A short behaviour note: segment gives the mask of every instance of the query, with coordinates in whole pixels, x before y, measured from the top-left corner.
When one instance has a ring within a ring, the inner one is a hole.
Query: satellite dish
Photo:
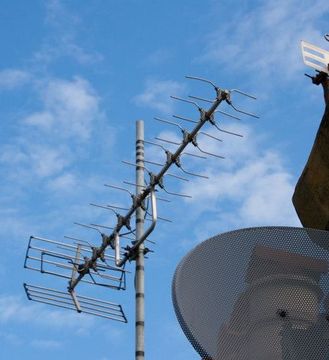
[[[277,360],[281,359],[290,360],[324,360],[329,358],[329,253],[322,244],[329,243],[329,231],[288,227],[258,227],[238,230],[218,235],[207,240],[197,246],[184,257],[177,267],[172,284],[173,303],[178,320],[189,341],[204,360]]]

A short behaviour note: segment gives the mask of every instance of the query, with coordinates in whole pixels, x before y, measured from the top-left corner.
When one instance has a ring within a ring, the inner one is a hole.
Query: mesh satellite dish
[[[281,227],[259,227],[238,230],[218,235],[207,240],[197,246],[184,257],[176,269],[172,287],[174,308],[180,324],[189,341],[204,360],[256,360],[303,359],[324,360],[329,358],[329,266],[329,232],[303,228]]]

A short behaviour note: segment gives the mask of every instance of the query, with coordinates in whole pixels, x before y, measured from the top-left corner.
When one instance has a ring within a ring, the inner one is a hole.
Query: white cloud
[[[220,24],[218,29],[208,35],[206,48],[201,59],[215,63],[220,66],[224,65],[233,70],[235,69],[239,71],[257,73],[257,81],[274,76],[291,79],[303,66],[299,47],[301,39],[318,42],[323,38],[323,34],[319,31],[315,24],[319,24],[329,10],[329,2],[321,0],[300,2],[296,0],[286,1],[282,0],[278,1],[259,2],[253,9],[246,11],[243,7],[235,13],[230,22],[226,23],[224,29]]]
[[[148,107],[156,110],[162,113],[171,113],[173,109],[173,102],[170,98],[170,95],[180,95],[184,89],[184,85],[172,80],[166,80],[160,81],[152,80],[148,80],[145,87],[144,91],[140,94],[134,97],[133,101],[136,105]]]
[[[0,162],[7,165],[13,171],[11,175],[12,179],[16,178],[17,181],[24,173],[25,181],[36,176],[42,178],[52,176],[58,174],[71,164],[72,156],[68,148],[60,145],[56,148],[46,145],[34,143],[23,142],[15,145],[4,146],[3,153],[0,158]],[[11,174],[8,171],[8,176]]]
[[[68,11],[61,0],[50,0],[45,4],[46,6],[46,22],[52,25],[59,27],[63,26],[64,23],[68,26],[73,26],[73,27],[78,25],[80,21],[80,18],[76,15],[74,15]]]
[[[25,116],[20,123],[15,124],[16,132],[10,133],[4,144],[0,148],[0,164],[5,175],[2,179],[3,196],[1,198],[1,232],[6,238],[26,239],[27,234],[38,234],[42,228],[46,228],[50,231],[57,227],[61,229],[68,216],[72,221],[72,214],[78,212],[81,217],[88,211],[89,217],[94,215],[88,206],[81,208],[86,202],[87,193],[96,197],[101,189],[101,184],[105,182],[105,174],[99,176],[95,167],[93,173],[85,172],[87,162],[101,162],[104,157],[108,158],[108,153],[114,140],[115,133],[105,120],[105,116],[100,105],[100,98],[88,81],[80,77],[76,77],[70,80],[55,78],[38,78],[34,77],[31,82],[32,88],[41,99],[41,103],[35,111]],[[21,246],[21,241],[16,241],[14,246],[8,247],[7,251],[16,252]],[[65,210],[57,210],[65,202]],[[35,204],[42,208],[41,212],[36,210]],[[83,181],[78,181],[79,177],[83,177]],[[52,207],[47,206],[52,202]]]
[[[78,334],[78,332],[82,333],[92,326],[94,319],[88,316],[75,313],[75,312],[67,310],[59,311],[61,310],[51,310],[47,307],[41,304],[32,303],[27,300],[23,301],[20,297],[14,296],[6,296],[4,295],[0,297],[0,323],[6,324],[11,323],[27,323],[37,326],[50,327],[58,329],[70,329],[74,328]]]
[[[47,178],[49,187],[53,190],[63,190],[71,188],[77,183],[72,170],[68,171],[68,167],[72,165],[75,159],[83,153],[80,143],[86,144],[93,132],[101,128],[102,132],[97,135],[107,139],[106,145],[107,149],[113,138],[113,131],[104,125],[105,116],[100,107],[100,99],[88,81],[76,76],[73,80],[53,79],[42,79],[39,83],[33,82],[41,99],[40,109],[24,117],[22,123],[19,134],[15,137],[11,138],[9,142],[1,147],[0,163],[6,167],[6,176],[19,185],[26,184],[33,179],[33,182]]]
[[[1,150],[0,161],[0,162],[8,164],[12,164],[16,166],[19,164],[24,162],[28,160],[28,158],[27,154],[22,151],[19,147],[20,146],[12,145],[4,145]]]
[[[11,90],[21,86],[24,85],[31,80],[31,74],[25,71],[17,69],[5,69],[1,71],[0,72],[0,90]]]
[[[63,343],[55,340],[50,340],[40,339],[36,339],[38,340],[34,340],[31,342],[31,346],[32,346],[39,349],[45,349],[54,350],[63,347]]]
[[[107,323],[103,325],[101,324],[100,323],[99,330],[100,332],[105,334],[104,335],[105,339],[108,344],[117,344],[121,343],[123,338],[124,338],[124,330],[122,327],[118,327],[115,323]]]
[[[0,332],[0,339],[1,339],[6,342],[14,346],[21,346],[23,343],[22,338],[17,335],[13,333],[9,333],[8,331],[4,332]]]
[[[49,131],[53,125],[54,123],[54,119],[53,115],[50,112],[44,111],[40,112],[36,112],[29,115],[24,120],[26,124],[33,125],[44,129]]]
[[[21,213],[19,208],[16,204],[20,201],[15,202],[16,197],[21,200],[16,194],[15,198],[6,187],[6,191],[1,202],[0,213],[0,231],[4,244],[9,239],[16,239],[23,240],[27,239],[28,234],[35,233],[36,231],[37,225],[33,223],[30,214]],[[17,249],[21,249],[21,241],[16,241],[9,246],[9,241],[8,246],[4,246],[6,251],[17,251]],[[0,268],[0,277],[5,276],[7,268]]]
[[[7,331],[5,332],[0,332],[0,339],[4,341],[13,346],[20,346],[18,347],[27,346],[31,346],[38,349],[43,350],[55,350],[60,348],[64,345],[62,342],[50,339],[36,339],[31,341],[25,337],[16,335],[16,334]]]
[[[59,79],[52,79],[40,88],[40,92],[42,97],[43,109],[27,116],[24,120],[26,124],[37,127],[42,130],[46,131],[61,137],[69,137],[80,140],[84,140],[88,139],[91,133],[93,123],[102,116],[99,106],[99,99],[89,82],[81,78],[77,77],[70,81]]]
[[[100,62],[103,60],[103,56],[99,53],[95,51],[89,51],[85,50],[82,46],[79,46],[73,36],[72,37],[66,34],[61,37],[57,37],[53,42],[43,44],[40,50],[34,54],[34,61],[43,65],[46,65],[55,61],[63,57],[71,58],[75,60],[79,63],[83,65],[88,65]]]
[[[61,175],[50,181],[48,185],[51,190],[58,191],[66,191],[64,192],[70,191],[77,186],[77,180],[73,173],[65,173]]]
[[[147,64],[153,66],[159,66],[170,61],[172,59],[173,55],[168,49],[166,49],[160,48],[162,49],[158,49],[153,52],[149,54],[145,61],[146,61]]]
[[[55,175],[61,172],[66,167],[70,164],[70,155],[68,150],[64,147],[60,147],[57,149],[41,145],[32,145],[29,149],[29,161],[32,168],[37,176],[42,177],[46,177]]]
[[[2,296],[0,299],[0,321],[3,322],[7,322],[14,318],[17,313],[17,319],[23,321],[27,320],[33,316],[33,307],[20,306],[22,305],[21,301],[19,301],[17,297],[11,296]]]
[[[51,0],[46,2],[46,14],[45,23],[49,26],[50,34],[45,39],[40,49],[34,55],[34,59],[38,64],[46,65],[63,57],[68,57],[75,60],[79,63],[85,65],[93,64],[103,60],[103,56],[95,50],[87,49],[80,45],[78,39],[79,29],[83,26],[83,22],[81,18],[70,10],[68,6],[61,1],[57,0]]]
[[[228,159],[223,161],[209,159],[202,165],[207,169],[203,172],[209,176],[210,180],[197,179],[185,184],[182,189],[184,193],[192,195],[192,199],[186,200],[190,210],[193,221],[203,216],[202,226],[196,235],[196,239],[203,239],[218,232],[234,228],[254,226],[273,225],[287,225],[298,226],[299,222],[291,201],[295,180],[286,168],[281,154],[274,149],[266,149],[262,150],[263,144],[261,139],[255,136],[250,128],[243,127],[235,129],[247,135],[245,139],[226,139],[224,146],[215,144],[219,149],[211,148],[210,151],[219,153],[224,150]],[[241,142],[242,146],[236,147],[235,140]],[[201,146],[207,147],[205,141]]]

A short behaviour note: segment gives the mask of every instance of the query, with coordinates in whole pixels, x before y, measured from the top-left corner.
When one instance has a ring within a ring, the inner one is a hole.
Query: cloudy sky
[[[6,359],[56,359],[61,358],[132,359],[134,351],[134,312],[133,273],[129,275],[127,292],[104,291],[100,297],[123,304],[129,321],[123,324],[85,316],[27,301],[21,284],[29,282],[65,290],[67,283],[22,269],[29,236],[33,234],[62,241],[64,235],[80,237],[97,244],[100,240],[98,233],[75,226],[72,222],[115,224],[115,214],[88,206],[90,202],[130,207],[130,195],[103,187],[105,183],[122,186],[124,181],[134,181],[134,169],[120,162],[134,159],[135,120],[145,120],[145,138],[152,141],[156,136],[180,142],[180,129],[153,121],[154,115],[173,121],[172,113],[198,120],[198,114],[193,107],[170,99],[170,95],[182,96],[193,95],[213,98],[213,90],[205,84],[184,79],[184,74],[208,78],[224,89],[239,89],[256,95],[258,100],[247,100],[236,93],[232,98],[235,105],[259,115],[260,120],[242,115],[240,121],[217,114],[217,121],[223,129],[242,134],[243,138],[221,133],[209,124],[205,131],[222,139],[222,143],[201,135],[198,139],[201,149],[225,156],[225,160],[182,157],[183,168],[210,176],[208,180],[191,178],[188,183],[166,178],[166,189],[191,195],[191,199],[171,197],[172,203],[159,203],[159,214],[173,220],[172,224],[160,223],[150,238],[157,242],[146,264],[146,350],[148,359],[199,359],[178,326],[171,302],[171,279],[178,261],[199,242],[221,232],[244,227],[267,225],[300,225],[291,202],[293,190],[307,158],[324,109],[321,88],[313,86],[303,73],[313,71],[302,64],[299,40],[304,39],[324,48],[329,48],[322,36],[328,32],[329,2],[324,0],[222,1],[95,0],[84,2],[73,0],[24,1],[1,0],[0,108],[2,116],[0,137],[1,201],[0,211],[2,258],[0,265],[0,357]],[[165,162],[161,149],[147,145],[146,159]],[[224,103],[221,110],[234,114],[234,110]],[[182,126],[191,129],[190,124],[181,122]],[[159,168],[149,165],[152,171],[157,172]],[[177,168],[172,173],[183,175]]]

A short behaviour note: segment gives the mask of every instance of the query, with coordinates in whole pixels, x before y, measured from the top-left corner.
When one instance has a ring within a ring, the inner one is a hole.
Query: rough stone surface
[[[296,186],[292,200],[300,220],[304,227],[314,228],[324,230],[329,230],[329,103],[327,103],[325,112],[318,131],[308,160]]]

